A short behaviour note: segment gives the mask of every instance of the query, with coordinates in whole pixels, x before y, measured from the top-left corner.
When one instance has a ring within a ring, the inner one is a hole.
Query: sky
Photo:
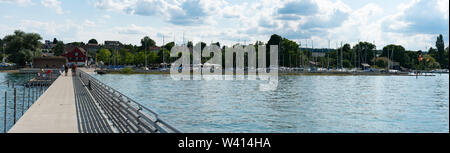
[[[0,39],[16,30],[39,33],[46,40],[52,40],[56,38],[65,42],[81,41],[86,42],[93,37],[102,43],[106,40],[117,40],[123,43],[139,45],[141,37],[150,36],[159,45],[173,41],[180,45],[188,41],[199,42],[219,42],[226,45],[239,44],[249,44],[259,41],[267,42],[272,34],[277,34],[297,42],[303,47],[325,48],[329,47],[334,48],[342,43],[349,43],[353,45],[360,41],[367,41],[377,44],[377,50],[388,44],[398,44],[403,46],[408,50],[424,50],[435,45],[436,38],[439,34],[443,34],[446,47],[449,43],[449,0],[282,0],[278,1],[268,0],[142,0],[0,0]]]

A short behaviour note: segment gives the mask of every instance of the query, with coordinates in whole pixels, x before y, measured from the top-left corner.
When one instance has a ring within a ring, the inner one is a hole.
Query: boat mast
[[[329,53],[328,52],[330,48],[330,40],[328,40],[328,44],[327,53],[327,71],[329,68]]]
[[[340,63],[341,65],[341,69],[343,69],[343,60],[342,62],[343,58],[343,54],[342,51],[343,53],[342,40],[341,43],[341,54],[340,55],[341,59]]]

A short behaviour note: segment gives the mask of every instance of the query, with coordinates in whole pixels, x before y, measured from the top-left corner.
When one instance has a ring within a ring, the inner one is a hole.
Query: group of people
[[[51,78],[52,71],[50,70],[44,71],[44,69],[40,69],[42,70],[37,74],[37,79],[44,79]]]
[[[77,65],[76,64],[72,64],[70,67],[71,69],[72,75],[75,75],[76,73]],[[66,64],[64,66],[63,64],[64,73],[65,71],[65,76],[69,75],[68,74],[69,66],[70,65]]]
[[[62,67],[62,70],[59,70],[59,74],[63,75],[62,74],[63,72],[61,71],[64,71],[66,77],[67,75],[68,77],[68,71],[70,67],[73,76],[77,75],[76,74],[77,66],[76,64],[72,64],[69,66],[68,64],[64,64]],[[41,69],[40,72],[37,73],[37,79],[45,79],[52,78],[52,75],[53,71],[49,69],[45,71],[44,69]]]

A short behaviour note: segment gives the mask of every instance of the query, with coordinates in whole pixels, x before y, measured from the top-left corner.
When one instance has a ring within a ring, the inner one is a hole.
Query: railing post
[[[92,90],[91,85],[91,80],[88,80],[88,89],[91,90]]]
[[[32,95],[32,99],[31,97],[32,101],[32,105],[34,102],[35,90],[34,85],[34,83],[32,89],[31,87],[31,92],[33,92]]]
[[[16,97],[16,88],[14,88],[14,119],[13,117],[14,121],[13,123],[15,124],[16,122],[16,102],[17,104]]]
[[[38,82],[38,86],[36,98],[37,100],[39,96],[41,91],[40,92],[41,88],[41,82]]]
[[[27,104],[27,110],[30,106],[30,98],[31,94],[30,96],[31,89],[30,91],[31,87],[30,83],[28,83],[28,91]]]
[[[40,94],[41,96],[43,92],[43,85],[42,87],[43,83],[44,82],[40,82],[39,91],[38,95],[40,98]]]
[[[25,103],[25,96],[26,88],[24,85],[23,89],[22,100],[22,117],[24,113]]]
[[[5,91],[5,97],[4,112],[4,133],[6,133],[7,125],[6,126],[7,120],[7,91]],[[9,86],[9,81],[8,84]]]

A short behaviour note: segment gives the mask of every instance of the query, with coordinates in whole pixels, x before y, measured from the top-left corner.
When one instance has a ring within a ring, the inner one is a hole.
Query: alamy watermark
[[[232,47],[225,47],[225,56],[222,55],[222,51],[220,47],[216,45],[204,46],[203,51],[200,42],[190,49],[186,45],[180,46],[175,46],[171,49],[170,56],[173,57],[178,57],[181,53],[181,57],[171,64],[170,73],[171,78],[175,80],[266,80],[268,83],[261,83],[258,88],[262,91],[267,91],[276,90],[278,83],[278,45],[271,45],[268,53],[265,45],[259,45],[257,49],[254,45],[243,46],[239,45]],[[209,60],[203,63],[201,61],[202,58],[209,58]],[[244,60],[246,56],[248,60]]]

